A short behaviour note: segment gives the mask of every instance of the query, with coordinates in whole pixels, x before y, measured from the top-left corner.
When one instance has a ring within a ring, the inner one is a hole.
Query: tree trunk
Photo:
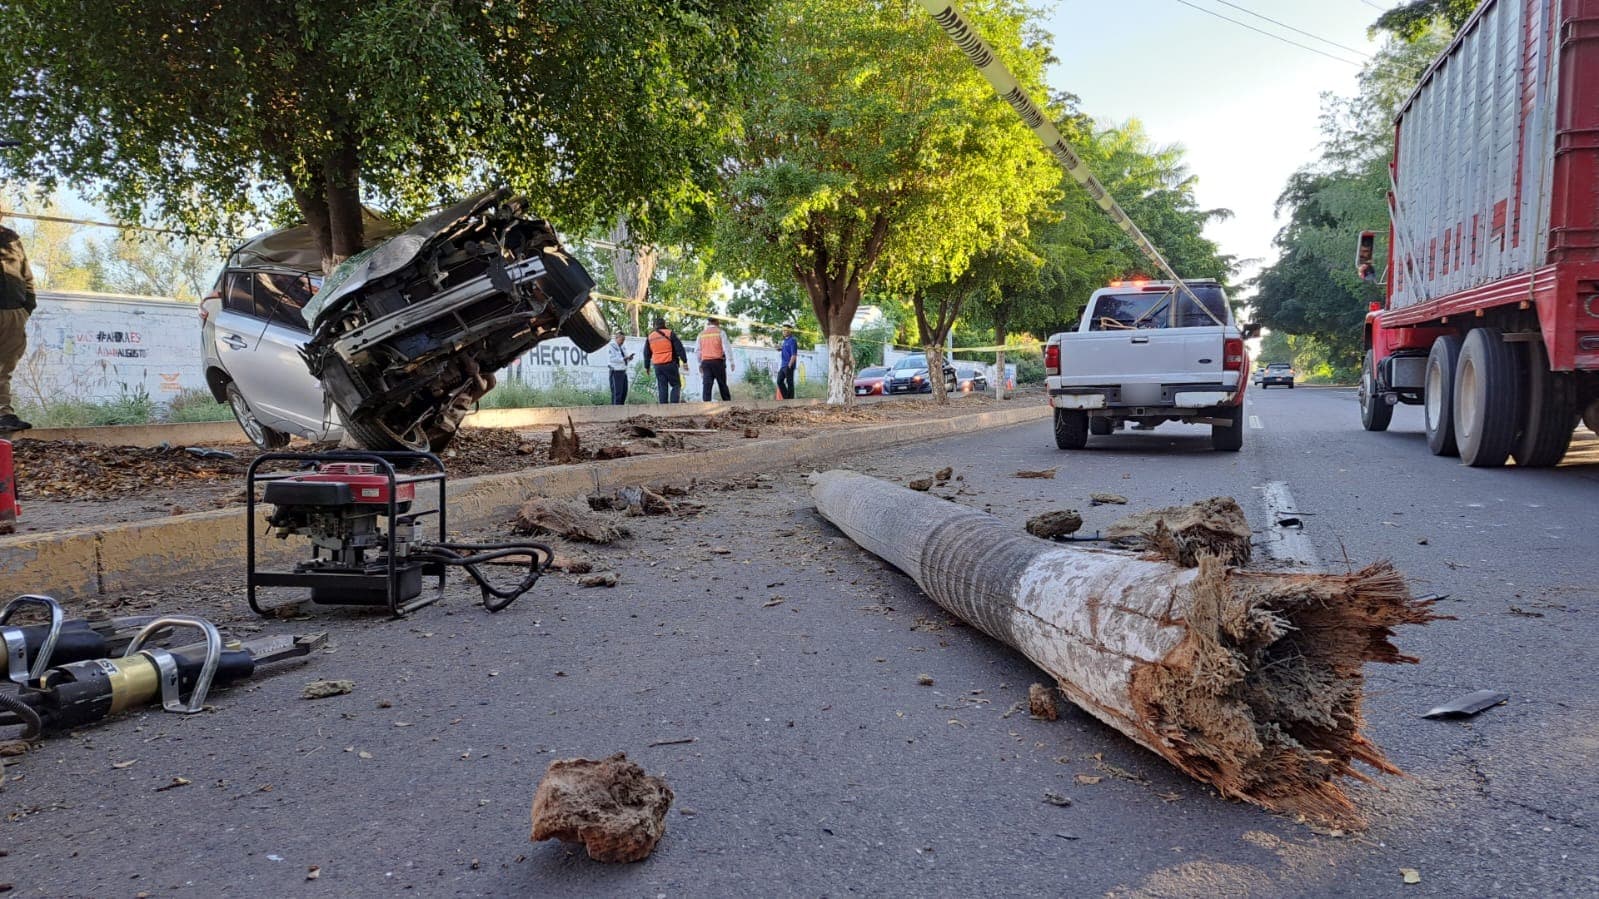
[[[359,192],[359,160],[352,140],[324,162],[322,176],[309,182],[298,182],[291,174],[286,177],[294,200],[317,244],[324,274],[331,273],[338,264],[364,249],[364,223]]]
[[[1008,334],[1006,315],[1003,308],[996,309],[994,318],[995,344],[1000,348],[996,350],[995,377],[995,399],[1004,399],[1007,391],[1007,382],[1004,347]]]
[[[620,220],[609,236],[610,241],[616,248],[612,253],[612,266],[621,294],[628,302],[631,321],[631,334],[642,335],[642,306],[658,262],[658,253],[653,247],[635,248],[629,247],[630,233],[625,218]]]
[[[1361,821],[1339,778],[1366,779],[1353,766],[1358,761],[1382,773],[1399,773],[1362,731],[1363,663],[1413,661],[1389,642],[1394,627],[1434,619],[1427,602],[1414,600],[1392,565],[1382,562],[1348,575],[1256,573],[1228,569],[1208,555],[1193,569],[1127,552],[1070,548],[1030,536],[992,516],[881,480],[843,470],[815,476],[813,492],[818,511],[863,547],[904,571],[939,605],[1022,653],[1055,679],[1061,691],[1079,707],[1224,795],[1346,827]]]
[[[945,405],[950,401],[943,377],[943,347],[949,325],[945,319],[945,304],[940,301],[937,320],[930,319],[927,313],[925,291],[918,290],[912,294],[912,305],[917,320],[919,333],[928,365],[928,376],[936,404]]]
[[[825,278],[816,270],[801,268],[797,273],[809,296],[827,342],[829,357],[827,392],[827,403],[835,405],[854,405],[853,383],[855,371],[851,328],[860,300],[860,288],[853,278]],[[817,264],[819,270],[825,264],[825,260]]]
[[[827,386],[827,403],[835,405],[852,405],[855,401],[853,386],[855,372],[852,337],[847,334],[832,335],[827,338],[829,364]]]
[[[943,376],[944,350],[944,345],[940,342],[924,344],[924,351],[928,364],[928,375],[935,400],[938,404],[943,405],[949,402],[948,390]]]

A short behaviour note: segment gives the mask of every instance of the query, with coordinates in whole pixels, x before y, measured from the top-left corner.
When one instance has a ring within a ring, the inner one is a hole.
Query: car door
[[[322,385],[310,373],[298,350],[310,337],[299,310],[312,295],[312,286],[305,275],[270,272],[229,272],[225,279],[223,300],[215,329],[216,353],[258,420],[268,427],[317,440],[327,437],[331,426],[331,405],[326,403]]]

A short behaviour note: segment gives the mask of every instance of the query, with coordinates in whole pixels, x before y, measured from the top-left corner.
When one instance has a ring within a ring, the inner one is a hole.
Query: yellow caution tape
[[[921,4],[987,80],[1001,99],[1007,102],[1040,140],[1047,151],[1159,270],[1184,290],[1201,309],[1206,309],[1155,247],[1115,201],[1044,113],[1026,93],[1013,74],[978,33],[958,7],[947,0],[918,0]]]

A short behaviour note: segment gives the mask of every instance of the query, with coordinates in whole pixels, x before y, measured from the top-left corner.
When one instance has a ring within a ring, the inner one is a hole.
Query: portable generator
[[[464,568],[480,587],[485,608],[492,612],[505,608],[534,585],[554,556],[549,547],[534,542],[471,544],[448,542],[446,472],[442,462],[435,454],[418,452],[340,452],[326,453],[265,453],[254,460],[247,471],[247,589],[249,604],[258,615],[270,612],[258,602],[257,587],[308,587],[313,604],[386,607],[396,618],[441,599],[449,566]],[[256,539],[258,502],[273,507],[264,520],[270,534],[280,539],[303,537],[309,539],[311,556],[288,571],[261,571]],[[526,557],[527,568],[519,583],[506,589],[492,585],[480,568],[484,563],[515,557]],[[423,519],[436,516],[438,540],[422,540]],[[420,507],[417,488],[433,486],[431,508]],[[305,466],[301,471],[261,471],[261,467],[296,463]],[[437,578],[436,589],[424,593],[424,579]],[[400,475],[396,466],[422,471]]]

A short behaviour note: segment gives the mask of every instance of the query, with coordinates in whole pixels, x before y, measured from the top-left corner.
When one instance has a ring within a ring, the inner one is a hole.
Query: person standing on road
[[[19,234],[0,225],[0,431],[16,431],[29,429],[33,425],[17,417],[11,387],[12,374],[25,353],[27,338],[26,328],[29,317],[36,307],[36,297],[32,275]]]
[[[687,365],[686,352],[678,336],[666,327],[665,319],[658,316],[652,321],[653,329],[647,339],[646,366],[653,369],[656,378],[658,403],[681,403],[681,365]]]
[[[614,341],[608,345],[608,364],[612,405],[622,405],[626,403],[629,385],[629,364],[635,356],[625,351],[625,334],[619,331],[614,334]]]
[[[781,345],[780,367],[777,380],[777,388],[781,399],[795,399],[795,372],[797,365],[798,344],[791,327],[785,326],[783,330],[784,338]]]
[[[721,400],[725,402],[731,399],[727,375],[733,368],[729,344],[715,317],[709,315],[706,320],[707,324],[698,339],[698,351],[702,381],[702,401],[711,402],[713,384],[718,387]]]

